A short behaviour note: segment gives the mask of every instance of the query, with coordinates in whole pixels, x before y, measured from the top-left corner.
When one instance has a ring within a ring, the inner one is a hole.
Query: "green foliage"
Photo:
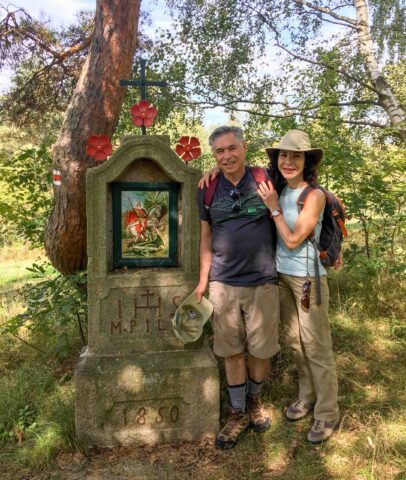
[[[7,372],[0,378],[0,441],[2,448],[0,459],[3,463],[2,457],[14,449],[16,461],[21,464],[37,468],[42,468],[53,461],[55,454],[63,448],[74,445],[74,390],[72,384],[58,382],[50,365],[46,365],[37,358],[28,357],[22,365]]]
[[[38,281],[25,285],[20,291],[25,308],[24,312],[13,317],[0,326],[0,334],[6,334],[19,335],[22,330],[28,331],[40,336],[46,336],[54,339],[50,344],[52,349],[44,353],[62,359],[70,354],[72,346],[72,328],[79,329],[83,342],[86,343],[85,339],[87,311],[86,298],[86,273],[82,272],[75,275],[61,275],[54,270],[52,274],[48,274],[51,266],[47,263],[35,263],[28,269]]]
[[[14,422],[10,421],[12,419],[8,418],[6,423],[0,423],[0,442],[5,442],[9,438],[13,439],[20,437],[24,434],[33,430],[37,425],[35,419],[36,412],[35,407],[27,405],[19,409]]]
[[[66,108],[88,50],[89,43],[84,40],[90,37],[93,26],[94,13],[90,12],[79,12],[75,23],[66,27],[55,28],[48,19],[34,19],[28,12],[21,8],[0,5],[0,68],[7,67],[12,73],[12,85],[8,92],[0,98],[1,111],[0,116],[2,120],[21,126],[47,129],[50,122],[59,121]]]
[[[42,246],[45,227],[50,212],[52,199],[51,188],[51,168],[52,162],[48,147],[43,145],[39,147],[24,148],[12,155],[8,150],[0,151],[0,182],[2,186],[2,192],[0,196],[0,217],[2,218],[0,234],[0,243],[4,244],[15,238],[28,242],[32,246]]]
[[[36,373],[35,378],[36,386],[33,385],[34,382],[32,370],[27,367],[17,371],[15,377],[9,374],[2,377],[1,382],[1,386],[0,403],[1,407],[0,416],[0,438],[4,443],[6,440],[17,441],[21,440],[21,436],[31,431],[37,427],[36,419],[38,414],[37,409],[35,405],[36,395],[45,395],[53,383],[53,379],[47,369],[43,367]]]
[[[404,1],[390,0],[368,0],[372,11],[372,26],[371,31],[379,47],[381,52],[388,52],[392,59],[393,57],[403,58],[406,51],[406,11]]]
[[[339,2],[296,2],[256,0],[252,2],[229,0],[216,3],[198,0],[167,1],[177,22],[177,27],[163,33],[155,46],[155,55],[168,72],[174,64],[182,65],[176,70],[182,74],[173,80],[173,90],[189,87],[191,103],[200,107],[220,105],[228,112],[248,112],[248,122],[267,123],[271,118],[296,120],[317,119],[330,122],[332,115],[338,125],[345,123],[376,128],[390,123],[376,90],[372,88],[366,62],[358,47],[359,41],[354,25],[357,21],[356,8]],[[402,0],[373,2],[371,23],[378,43],[373,46],[383,54],[388,45],[399,62],[402,57],[405,36],[399,34],[404,30]],[[312,83],[324,81],[324,95],[320,97],[318,88],[314,89]],[[396,98],[399,90],[394,83],[390,86]],[[396,20],[394,29],[386,28],[390,20]],[[322,102],[325,109],[318,108]],[[385,37],[386,43],[379,42]]]
[[[381,262],[386,259],[404,266],[404,252],[405,246],[402,234],[405,225],[406,215],[403,207],[406,201],[406,192],[402,186],[406,180],[405,155],[401,148],[391,145],[382,144],[372,139],[369,145],[364,142],[356,131],[344,129],[336,130],[334,141],[330,136],[327,130],[320,130],[313,135],[319,145],[325,145],[326,158],[321,170],[320,182],[337,193],[347,206],[347,213],[349,217],[358,221],[360,226],[364,244],[361,250],[368,259],[378,258]],[[360,252],[358,246],[355,255],[348,258],[349,262],[355,265]]]

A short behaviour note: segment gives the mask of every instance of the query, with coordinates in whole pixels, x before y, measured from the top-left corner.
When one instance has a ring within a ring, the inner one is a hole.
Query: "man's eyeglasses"
[[[303,311],[308,312],[310,307],[310,299],[311,285],[311,281],[307,279],[302,286],[302,288],[301,307]]]
[[[233,212],[237,212],[241,210],[241,196],[240,191],[236,188],[235,187],[230,190],[230,196],[233,202],[231,208]]]

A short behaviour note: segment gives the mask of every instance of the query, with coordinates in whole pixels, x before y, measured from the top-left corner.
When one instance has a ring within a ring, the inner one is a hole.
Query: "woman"
[[[280,290],[280,307],[281,323],[285,329],[287,342],[292,349],[299,376],[299,395],[297,400],[289,406],[285,416],[291,421],[297,421],[314,410],[314,423],[308,434],[308,440],[316,445],[330,438],[339,423],[339,411],[337,403],[337,378],[332,346],[328,314],[329,293],[325,271],[318,258],[321,284],[321,306],[316,303],[316,284],[314,266],[314,250],[312,244],[306,240],[314,229],[317,240],[320,234],[325,201],[324,193],[316,188],[310,191],[300,212],[298,208],[297,201],[302,191],[309,185],[315,184],[317,177],[317,168],[324,152],[318,148],[311,148],[308,136],[305,132],[298,130],[289,130],[276,147],[266,149],[270,159],[270,177],[272,182],[263,183],[259,185],[258,193],[270,211],[277,229],[277,249],[276,256]]]

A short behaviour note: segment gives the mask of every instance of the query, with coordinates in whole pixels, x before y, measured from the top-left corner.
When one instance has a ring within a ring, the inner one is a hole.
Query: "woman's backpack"
[[[326,203],[323,215],[321,232],[318,243],[316,240],[314,229],[306,239],[312,243],[315,251],[315,267],[317,290],[317,304],[321,304],[320,283],[319,267],[317,259],[317,253],[323,266],[328,267],[334,266],[340,255],[343,238],[348,236],[345,226],[345,206],[334,194],[317,184],[313,184],[306,187],[300,195],[297,201],[299,214],[303,207],[307,196],[312,190],[317,189],[323,192],[326,199]]]

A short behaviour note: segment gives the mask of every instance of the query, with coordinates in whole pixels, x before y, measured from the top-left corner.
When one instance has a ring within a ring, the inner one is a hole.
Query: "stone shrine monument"
[[[109,160],[87,171],[88,288],[88,347],[78,363],[75,373],[76,399],[76,430],[79,440],[86,445],[110,446],[151,444],[184,440],[194,440],[217,432],[219,417],[219,377],[217,363],[210,349],[204,346],[202,340],[185,346],[174,336],[171,320],[178,305],[196,287],[198,279],[199,220],[196,202],[196,187],[201,172],[186,165],[170,148],[168,138],[164,136],[130,136],[124,138],[121,145]]]

